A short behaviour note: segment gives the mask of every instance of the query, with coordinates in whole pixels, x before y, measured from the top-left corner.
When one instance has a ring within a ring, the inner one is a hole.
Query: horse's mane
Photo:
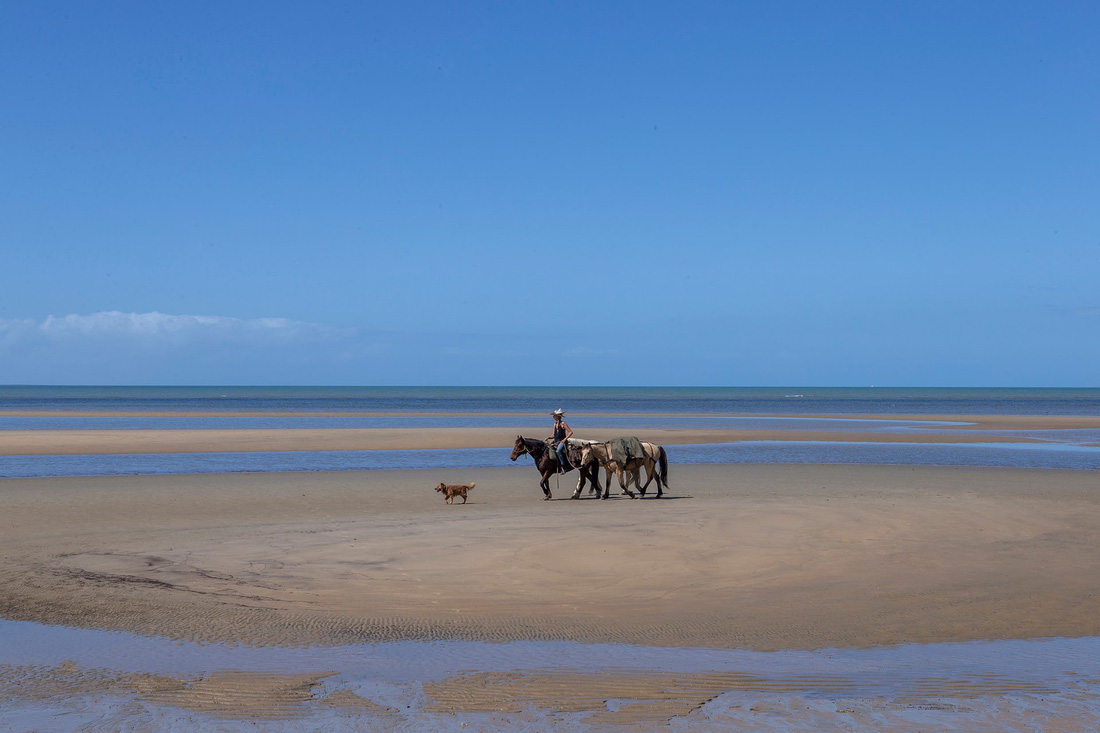
[[[522,439],[529,452],[531,449],[532,445],[541,445],[543,450],[547,449],[546,443],[544,440],[536,438],[530,438],[523,436],[518,436]]]

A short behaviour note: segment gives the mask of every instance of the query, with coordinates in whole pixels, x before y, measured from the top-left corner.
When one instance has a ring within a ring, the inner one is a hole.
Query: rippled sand
[[[817,465],[672,465],[667,499],[571,499],[572,475],[553,482],[555,501],[543,502],[533,467],[527,462],[505,469],[22,479],[0,480],[0,617],[208,642],[288,646],[438,639],[612,642],[651,646],[792,650],[994,639],[1100,636],[1100,511],[1095,471]],[[1095,693],[1076,711],[1071,696],[1040,712],[1044,679],[936,676],[895,693],[865,698],[866,678],[849,695],[840,680],[762,677],[696,668],[675,674],[610,668],[486,670],[474,663],[426,681],[413,709],[435,721],[476,713],[482,727],[547,729],[574,722],[642,729],[671,721],[812,728],[858,724],[916,730],[912,711],[938,705],[972,730],[992,721],[1079,727],[1095,720]],[[157,711],[150,724],[183,725],[180,715],[299,722],[323,708],[337,720],[369,720],[380,726],[413,719],[391,700],[332,682],[333,669],[265,670],[215,669],[188,675],[57,663],[0,665],[0,707],[49,709],[92,694],[139,701]],[[431,488],[439,481],[478,483],[467,505],[446,505]],[[839,705],[813,713],[802,703],[823,695]],[[100,722],[128,722],[128,703],[121,704]]]
[[[672,466],[672,492],[664,499],[568,500],[573,484],[566,475],[552,502],[542,502],[535,470],[529,465],[506,469],[35,479],[1,481],[0,616],[213,641],[291,644],[403,639],[569,640],[679,646],[779,649],[1100,634],[1100,521],[1094,472],[1009,469],[801,465]],[[440,481],[478,483],[467,505],[446,505],[431,488]]]

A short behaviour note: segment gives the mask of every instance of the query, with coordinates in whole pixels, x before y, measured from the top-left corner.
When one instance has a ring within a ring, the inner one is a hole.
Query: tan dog
[[[445,494],[445,503],[452,504],[455,496],[461,496],[463,499],[463,503],[466,503],[468,491],[474,489],[475,485],[473,482],[467,485],[449,485],[441,482],[435,489],[436,491]]]

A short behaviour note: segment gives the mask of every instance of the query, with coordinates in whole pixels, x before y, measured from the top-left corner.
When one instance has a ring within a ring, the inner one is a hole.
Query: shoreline
[[[532,428],[466,427],[418,427],[414,428],[326,428],[70,429],[0,430],[0,455],[57,455],[287,451],[319,451],[490,448],[511,446],[517,434]],[[721,443],[747,441],[790,441],[896,443],[1040,443],[1045,441],[1025,435],[992,435],[983,431],[1012,431],[1100,429],[1100,417],[1062,416],[974,416],[952,415],[926,416],[883,415],[873,416],[818,416],[814,418],[831,419],[925,422],[929,425],[913,425],[903,432],[823,431],[748,428],[744,429],[670,428],[636,430],[643,439],[664,445]],[[624,433],[624,428],[586,427],[578,437],[605,441]],[[85,413],[97,417],[131,416],[135,413]],[[413,413],[378,413],[373,416],[424,416]],[[744,416],[729,417],[761,417],[806,419],[806,416]],[[195,416],[199,413],[170,413],[174,416]],[[23,416],[42,416],[47,413],[27,413]]]
[[[668,499],[567,500],[574,481],[554,483],[555,501],[543,502],[533,467],[296,474],[229,474],[0,480],[0,617],[210,642],[288,645],[443,639],[491,641],[530,640],[776,650],[1025,638],[1100,636],[1100,518],[1094,476],[1079,471],[948,467],[743,464],[672,466]],[[478,483],[467,504],[445,505],[431,487],[439,481]]]

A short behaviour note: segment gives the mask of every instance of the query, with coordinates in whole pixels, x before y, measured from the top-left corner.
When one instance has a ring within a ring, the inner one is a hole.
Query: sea
[[[506,427],[541,435],[548,430],[552,410],[563,409],[578,438],[587,430],[645,436],[645,430],[666,428],[757,429],[801,431],[928,433],[931,425],[947,428],[960,422],[923,420],[919,416],[963,415],[1100,416],[1100,388],[574,387],[492,387],[0,386],[0,441],[5,430],[250,429],[327,428]],[[1100,470],[1100,429],[987,432],[992,435],[1025,437],[1037,442],[1003,443],[756,441],[667,447],[671,463],[830,463],[910,465],[955,465]],[[511,465],[508,447],[455,450],[331,451],[34,456],[0,456],[0,477],[295,471],[329,471],[499,467]]]
[[[377,387],[119,386],[0,386],[0,410],[182,412],[317,412],[332,413],[381,412],[436,413],[460,416],[499,413],[548,413],[558,408],[578,413],[645,415],[722,415],[731,414],[822,415],[845,414],[874,415],[904,414],[1021,415],[1100,415],[1100,388],[988,388],[704,387]]]

